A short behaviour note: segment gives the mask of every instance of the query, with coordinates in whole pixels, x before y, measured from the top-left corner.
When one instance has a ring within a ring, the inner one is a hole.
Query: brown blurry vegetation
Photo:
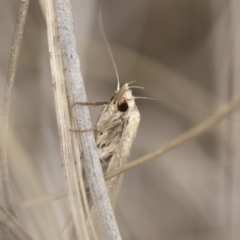
[[[134,95],[168,99],[192,105],[212,112],[226,102],[239,91],[240,63],[240,21],[238,11],[240,5],[239,1],[213,0],[192,1],[188,0],[150,0],[114,1],[104,0],[100,2],[94,1],[72,1],[75,30],[88,98],[91,102],[109,100],[116,88],[116,78],[109,55],[101,37],[98,24],[98,10],[101,5],[105,30],[114,54],[122,84],[137,79],[137,85],[143,86],[145,90],[134,90]],[[226,119],[217,126],[194,140],[149,163],[140,166],[126,173],[116,209],[116,214],[123,239],[182,240],[217,240],[240,239],[240,192],[239,188],[240,172],[239,149],[240,123]],[[9,156],[10,160],[10,174],[15,204],[53,194],[65,188],[65,182],[60,155],[48,53],[46,25],[38,1],[31,1],[23,38],[13,95],[10,122]],[[141,114],[141,124],[131,155],[132,160],[156,149],[207,118],[209,114],[179,105],[143,100],[138,100],[137,104]],[[64,239],[62,230],[70,212],[68,200],[65,196],[52,201],[17,210],[17,218],[26,231],[35,239]],[[7,73],[17,14],[18,2],[0,0],[0,105],[2,110]],[[99,113],[100,108],[91,108],[94,123]],[[0,232],[0,239],[12,239],[8,233]],[[4,196],[0,193],[0,202],[4,207]],[[233,118],[240,120],[240,114],[234,113]]]

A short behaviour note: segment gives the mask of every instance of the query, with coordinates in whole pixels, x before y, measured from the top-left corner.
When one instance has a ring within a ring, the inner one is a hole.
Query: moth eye
[[[125,102],[121,103],[118,107],[118,110],[122,112],[126,112],[128,109],[128,104]]]

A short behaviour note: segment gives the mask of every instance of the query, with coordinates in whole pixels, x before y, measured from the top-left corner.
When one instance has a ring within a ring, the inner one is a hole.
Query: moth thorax
[[[126,91],[125,92],[123,95],[123,99],[126,103],[127,101],[128,106],[131,108],[135,106],[135,102],[134,98],[132,94],[132,92],[130,89]]]

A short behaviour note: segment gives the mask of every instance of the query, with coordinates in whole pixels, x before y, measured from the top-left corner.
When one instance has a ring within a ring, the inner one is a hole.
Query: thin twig
[[[64,197],[66,197],[67,193],[67,189],[63,189],[63,190],[56,192],[58,193],[50,194],[49,195],[39,198],[35,198],[37,199],[27,201],[17,204],[13,206],[15,209],[19,210],[32,207],[42,203],[51,201],[63,198]]]
[[[195,127],[188,131],[183,134],[172,141],[166,144],[160,148],[155,151],[145,155],[131,162],[130,162],[115,170],[106,175],[105,178],[107,180],[125,172],[139,165],[147,162],[168,152],[180,146],[190,140],[198,136],[209,129],[217,124],[222,120],[228,116],[240,107],[240,94],[234,97],[233,97],[231,101],[227,104],[222,107],[217,111],[215,115],[208,118]]]
[[[32,240],[33,238],[23,229],[19,223],[9,211],[1,206],[0,207],[0,227],[2,227],[7,230],[16,238],[13,239],[22,240]]]
[[[29,0],[21,0],[18,11],[18,17],[15,29],[14,39],[11,54],[9,65],[8,73],[5,92],[4,108],[3,117],[3,123],[1,145],[0,157],[1,171],[3,186],[4,196],[5,196],[7,207],[11,207],[12,197],[10,182],[8,162],[8,140],[9,120],[11,104],[13,86],[14,86],[16,72],[18,60],[21,44],[25,22],[28,10]]]
[[[121,238],[110,201],[108,195],[104,180],[98,152],[96,146],[95,140],[92,131],[84,132],[79,133],[79,137],[82,148],[82,160],[92,199],[100,220],[106,239],[110,240],[121,239]],[[65,77],[70,107],[76,102],[87,102],[83,79],[80,66],[73,26],[73,20],[70,2],[69,0],[55,0],[55,8],[62,51],[63,62],[65,71]],[[89,109],[85,106],[79,105],[72,109],[73,114],[72,114],[75,125],[79,130],[92,129],[90,118]]]

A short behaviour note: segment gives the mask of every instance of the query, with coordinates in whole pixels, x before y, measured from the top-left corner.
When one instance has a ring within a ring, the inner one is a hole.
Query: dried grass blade
[[[6,201],[8,207],[11,208],[12,198],[9,173],[8,160],[8,156],[7,152],[8,148],[8,140],[9,122],[10,110],[11,106],[12,92],[14,84],[18,60],[21,44],[25,22],[27,14],[29,4],[29,0],[21,0],[18,11],[18,17],[15,30],[13,43],[9,65],[7,80],[5,92],[4,106],[3,119],[3,123],[1,145],[0,157],[1,171],[2,178],[3,184],[3,189]]]
[[[43,197],[27,201],[19,203],[20,204],[15,204],[13,207],[17,210],[19,210],[27,208],[34,207],[39,204],[46,203],[47,203],[54,200],[60,199],[64,197],[66,197],[67,193],[67,189],[65,189],[61,191],[56,192],[58,193],[50,194],[48,195]]]
[[[48,37],[50,60],[52,76],[53,87],[58,125],[61,147],[61,153],[67,182],[68,194],[70,202],[71,210],[77,234],[78,239],[88,240],[88,236],[87,229],[85,225],[85,219],[82,202],[80,194],[80,190],[78,186],[78,176],[75,170],[75,150],[79,147],[75,145],[70,132],[69,129],[71,129],[71,117],[69,113],[69,109],[65,83],[64,70],[62,60],[62,53],[58,34],[57,30],[57,26],[54,8],[54,1],[50,1],[46,1],[46,19],[47,23]]]

